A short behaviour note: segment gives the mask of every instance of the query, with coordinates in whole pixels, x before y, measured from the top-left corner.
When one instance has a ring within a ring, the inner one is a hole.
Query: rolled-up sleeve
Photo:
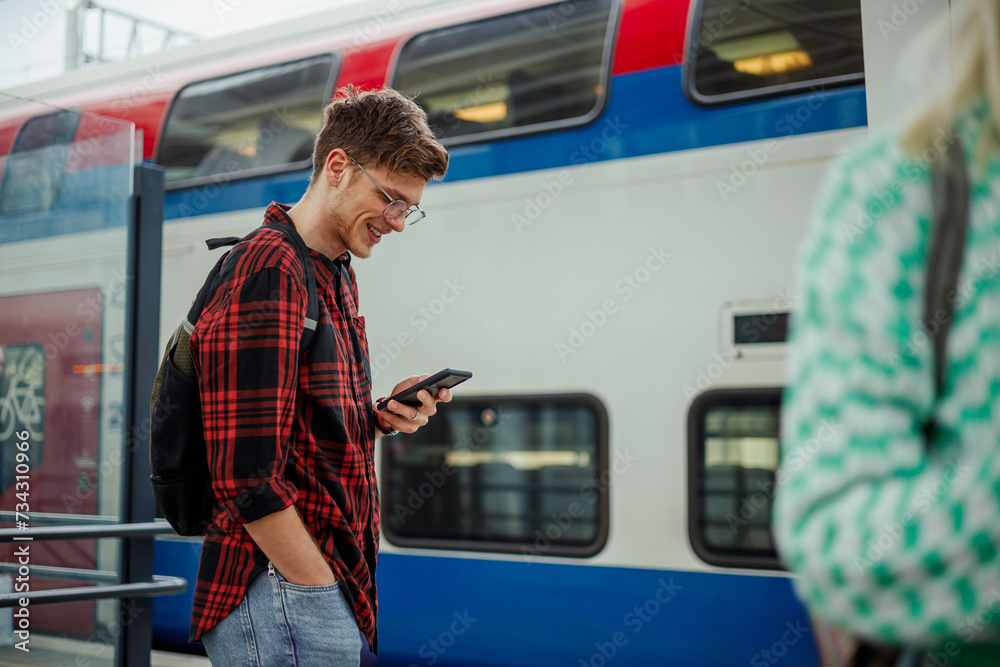
[[[214,491],[224,511],[240,524],[251,522],[292,505],[297,498],[297,490],[284,476],[290,445],[298,376],[298,354],[304,318],[305,301],[301,285],[287,273],[275,268],[266,268],[245,277],[231,289],[216,295],[199,320],[192,338],[199,367],[201,397],[209,467]]]
[[[774,533],[785,564],[796,574],[799,593],[819,614],[855,632],[888,641],[932,645],[951,637],[972,642],[991,632],[1000,603],[1000,577],[996,546],[1000,523],[1000,457],[996,456],[996,428],[971,423],[958,391],[948,384],[937,417],[941,430],[932,447],[926,446],[921,426],[935,413],[932,346],[923,329],[923,298],[931,205],[928,173],[885,146],[870,145],[839,165],[827,183],[801,257],[798,280],[800,300],[793,323],[789,381],[782,412],[782,464],[775,506]],[[958,303],[959,315],[948,341],[963,345],[974,336],[967,304]],[[964,360],[952,344],[950,376]]]

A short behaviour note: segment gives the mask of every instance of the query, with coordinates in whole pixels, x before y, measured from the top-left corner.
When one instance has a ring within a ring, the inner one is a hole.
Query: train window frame
[[[593,108],[584,115],[462,135],[437,138],[446,147],[481,143],[584,126],[596,121],[604,111],[609,100],[612,62],[618,36],[618,30],[622,17],[624,0],[610,0],[607,27],[605,33],[600,69],[599,92]],[[388,85],[393,88],[410,94],[399,87],[399,63],[408,46],[417,39],[430,35],[529,12],[547,9],[551,11],[567,3],[561,1],[504,12],[468,21],[440,26],[414,34],[402,41],[394,53],[389,70]]]
[[[455,396],[448,407],[453,408],[467,402],[477,404],[486,402],[517,406],[542,403],[554,403],[559,405],[576,404],[591,409],[596,419],[596,445],[598,492],[596,507],[597,530],[593,542],[587,545],[563,545],[551,544],[542,551],[536,545],[537,540],[517,542],[399,536],[393,531],[392,523],[384,518],[395,509],[389,506],[390,498],[384,487],[389,478],[387,448],[392,446],[391,438],[381,438],[379,481],[383,519],[381,533],[394,547],[403,548],[509,554],[516,554],[531,559],[555,557],[590,558],[601,552],[606,545],[610,528],[610,489],[614,482],[610,471],[609,450],[609,417],[604,403],[594,395],[585,393],[565,393],[561,394],[516,394]]]
[[[701,500],[704,494],[705,428],[705,417],[711,409],[721,407],[734,407],[775,406],[780,424],[781,404],[784,387],[754,387],[750,388],[708,390],[695,397],[688,410],[687,432],[688,444],[688,484],[687,531],[690,544],[696,555],[707,564],[720,567],[771,570],[785,570],[776,551],[766,554],[719,549],[709,544],[702,531],[704,516]],[[778,464],[780,465],[781,447],[778,442]],[[769,507],[773,502],[774,494],[768,500]]]
[[[192,87],[205,85],[231,78],[325,58],[330,58],[330,70],[323,93],[323,102],[319,110],[322,122],[322,111],[332,101],[343,60],[342,55],[334,50],[291,60],[273,63],[245,70],[240,70],[190,82],[181,87],[172,98],[159,130],[154,155],[154,163],[162,164],[161,158],[167,138],[167,129],[178,104],[185,92]],[[312,155],[308,158],[292,162],[184,178],[165,182],[165,189],[169,191],[285,173],[293,172],[312,167]]]
[[[80,109],[56,109],[52,111],[27,118],[18,130],[8,154],[3,157],[4,171],[0,189],[0,216],[11,216],[45,212],[51,210],[59,200],[62,184],[66,174],[70,149],[74,144],[82,115]],[[65,148],[66,156],[60,155],[60,160],[50,160],[49,170],[52,181],[47,188],[38,188],[42,195],[39,202],[25,205],[15,199],[12,205],[8,189],[13,181],[16,185],[20,179],[10,172],[21,171],[16,166],[23,160],[28,160],[36,163],[40,160],[44,161],[46,156],[53,155],[53,150]],[[26,149],[22,146],[33,126],[55,118],[55,126],[41,145]]]
[[[684,46],[684,59],[682,69],[682,89],[690,101],[698,106],[709,107],[789,95],[810,91],[854,85],[865,84],[865,72],[847,74],[763,87],[746,89],[720,94],[706,94],[699,91],[696,85],[695,72],[698,53],[705,48],[699,45],[697,37],[700,33],[702,18],[706,3],[714,0],[695,0],[690,11]]]

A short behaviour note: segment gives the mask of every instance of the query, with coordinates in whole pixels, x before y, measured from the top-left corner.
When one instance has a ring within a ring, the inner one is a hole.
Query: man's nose
[[[405,227],[405,216],[398,216],[394,218],[385,218],[386,222],[389,223],[393,230],[397,232],[402,232]]]

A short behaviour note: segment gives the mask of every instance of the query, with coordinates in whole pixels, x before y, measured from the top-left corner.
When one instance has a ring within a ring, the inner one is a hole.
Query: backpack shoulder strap
[[[311,342],[317,328],[319,315],[317,286],[316,282],[314,264],[308,248],[294,227],[288,223],[283,221],[270,226],[280,231],[288,242],[295,250],[299,258],[303,271],[303,279],[307,295],[307,303],[304,326],[300,343],[300,354],[305,351]]]
[[[283,221],[269,226],[260,226],[242,239],[238,237],[229,237],[206,239],[206,244],[210,250],[226,246],[233,246],[243,240],[251,238],[261,230],[267,227],[273,228],[282,233],[288,243],[294,248],[303,269],[303,278],[307,295],[307,304],[304,327],[300,341],[300,353],[306,349],[311,342],[318,323],[318,295],[313,262],[306,245],[292,225]],[[186,320],[182,325],[189,335],[216,287],[219,275],[230,252],[226,251],[219,259],[208,275],[189,312]]]
[[[194,301],[182,326],[190,335],[205,306],[213,293],[215,289],[218,277],[221,272],[224,263],[229,254],[227,250],[218,260],[207,276]],[[225,246],[235,246],[241,239],[237,237],[225,237],[223,238],[213,238],[205,241],[210,251]]]
[[[948,147],[948,152],[932,165],[932,191],[934,214],[928,258],[924,309],[925,327],[934,347],[934,377],[936,394],[940,395],[943,387],[945,367],[945,351],[948,333],[955,313],[956,290],[963,257],[968,225],[969,193],[969,177],[961,142],[957,137]],[[939,326],[930,326],[934,321]]]

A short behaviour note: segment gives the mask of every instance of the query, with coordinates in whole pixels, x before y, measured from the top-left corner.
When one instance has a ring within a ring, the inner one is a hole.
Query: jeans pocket
[[[353,611],[349,605],[339,583],[320,586],[309,586],[292,584],[276,573],[278,580],[282,612],[287,625],[288,635],[292,642],[298,665],[311,665],[313,656],[329,661],[323,664],[346,665],[357,665],[362,647],[361,635]]]
[[[279,583],[281,590],[294,590],[302,592],[328,592],[335,589],[339,590],[341,582],[337,581],[331,584],[316,586],[296,584],[289,582],[269,561],[269,573],[273,573]]]
[[[331,584],[318,586],[314,586],[295,584],[289,582],[283,578],[280,578],[280,586],[282,590],[287,590],[305,594],[313,593],[318,594],[327,593],[335,591],[340,592],[340,586],[339,581]]]

